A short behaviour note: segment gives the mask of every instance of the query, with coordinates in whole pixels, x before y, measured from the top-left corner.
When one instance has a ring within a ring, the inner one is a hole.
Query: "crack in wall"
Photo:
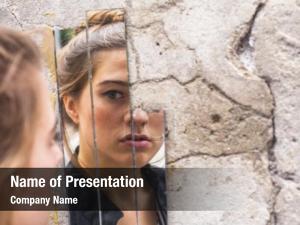
[[[266,225],[277,225],[277,215],[275,207],[276,207],[277,198],[280,192],[281,188],[279,184],[275,180],[278,174],[278,170],[276,162],[276,157],[274,151],[274,147],[276,144],[276,129],[274,109],[276,108],[276,104],[274,95],[270,84],[271,80],[266,77],[259,77],[264,81],[268,88],[272,97],[272,101],[273,105],[271,113],[272,125],[272,138],[268,144],[267,150],[268,158],[268,169],[273,188],[269,211],[269,218]],[[243,73],[249,76],[253,74],[249,65],[246,65],[243,58],[246,54],[249,57],[250,63],[254,64],[253,55],[254,48],[251,43],[251,37],[253,29],[256,19],[261,11],[265,8],[266,2],[262,2],[258,4],[258,5],[251,19],[247,24],[246,29],[242,30],[241,34],[238,39],[232,46],[234,51],[230,51],[229,58],[237,68],[247,72]]]
[[[250,42],[250,39],[255,21],[259,14],[263,9],[265,7],[265,3],[259,3],[252,17],[248,23],[247,21],[247,28],[240,38],[239,43],[237,43],[236,50],[238,56],[241,56],[244,52],[248,51],[252,52],[253,51],[253,47]]]
[[[219,93],[222,96],[227,99],[234,104],[238,105],[242,109],[253,113],[260,116],[268,119],[272,119],[273,136],[271,140],[267,145],[269,166],[268,167],[271,177],[273,188],[272,199],[270,204],[268,225],[273,225],[277,224],[277,215],[275,209],[277,197],[280,191],[280,188],[274,180],[272,176],[273,176],[274,166],[272,162],[276,161],[274,153],[272,150],[276,142],[275,132],[274,111],[271,112],[271,115],[261,112],[253,108],[249,105],[245,105],[238,102],[229,96],[222,90],[216,85],[211,83],[205,79],[200,80],[207,86],[211,89],[213,89]],[[250,68],[245,65],[241,58],[246,51],[250,52],[250,60],[252,56],[252,51],[254,50],[249,42],[251,37],[253,27],[256,19],[259,13],[264,8],[265,4],[263,3],[259,3],[253,15],[248,23],[246,29],[242,33],[238,40],[234,46],[234,50],[231,55],[232,57],[232,62],[241,70],[245,71],[246,76],[251,74],[248,71]],[[170,161],[167,161],[167,165],[171,165],[184,159],[187,159],[191,157],[202,156],[206,156],[216,158],[226,157],[245,154],[249,154],[249,152],[221,153],[223,154],[214,155],[208,153],[198,152],[196,153],[190,153]],[[178,84],[182,86],[186,89],[186,85],[192,83],[201,78],[201,76],[197,75],[190,80],[186,82],[182,82],[172,75],[166,77],[161,79],[152,79],[148,80],[138,81],[131,85],[134,86],[139,84],[150,83],[150,82],[155,83],[163,82],[170,79],[175,80]],[[157,21],[147,24],[138,28],[148,28],[153,25],[157,23]],[[267,84],[269,89],[272,97],[274,98],[271,88],[268,82],[264,79],[263,79]],[[174,43],[171,41],[166,32],[163,32],[170,42],[174,47]],[[275,167],[276,169],[276,162]]]
[[[23,29],[23,25],[18,18],[12,9],[9,8],[11,7],[7,7],[9,13],[13,16],[20,27],[21,28]]]
[[[220,158],[233,156],[237,156],[253,154],[256,152],[242,152],[228,153],[224,153],[216,155],[211,154],[207,153],[199,152],[193,152],[195,153],[190,153],[182,156],[173,160],[169,160],[165,163],[168,165],[173,164],[181,160],[186,159],[192,157],[198,157],[205,156],[217,159]]]
[[[272,138],[269,144],[267,154],[268,152],[268,168],[271,178],[271,180],[273,188],[272,198],[270,210],[270,215],[269,220],[266,225],[276,225],[277,223],[277,214],[275,209],[278,195],[279,195],[281,188],[275,179],[276,175],[278,175],[278,170],[276,162],[276,157],[274,151],[273,151],[277,141],[276,136],[276,128],[274,110],[276,106],[275,98],[273,97],[273,102],[274,106],[272,112]],[[272,92],[272,90],[270,86],[270,82],[266,79],[265,80],[272,94],[272,96],[274,96]]]
[[[271,116],[267,114],[253,108],[249,105],[245,105],[241,103],[238,102],[229,96],[215,84],[210,83],[204,79],[203,78],[203,82],[211,88],[215,89],[217,91],[224,97],[229,100],[233,103],[239,105],[242,109],[253,112],[255,114],[265,118],[271,118]],[[259,13],[263,8],[265,4],[266,3],[259,3],[253,15],[248,23],[247,30],[245,30],[243,35],[239,37],[238,46],[242,45],[239,43],[243,42],[244,43],[248,41],[251,35],[252,27],[254,25],[255,19]],[[186,82],[182,82],[178,80],[175,76],[171,75],[161,79],[152,79],[134,82],[132,85],[133,86],[137,84],[141,84],[149,82],[162,82],[169,79],[173,79],[177,81],[180,85],[184,86],[190,83],[199,78],[199,76],[195,76],[195,77]],[[164,24],[159,21],[155,21],[153,22],[148,24],[144,26],[141,27],[144,28],[148,28],[153,25],[158,23],[162,25],[163,32],[169,42],[170,42],[171,46],[174,46],[174,44],[168,36],[167,32],[163,29],[163,25]],[[138,78],[140,78],[140,72],[139,68],[141,63],[137,61]],[[235,52],[239,51],[239,47],[235,47]],[[135,48],[133,43],[131,42],[134,48],[134,51],[137,53],[136,49]],[[238,54],[231,53],[233,54],[231,55],[236,55],[238,58]],[[133,27],[137,28],[141,28],[139,27],[133,26]],[[195,51],[193,50],[195,49],[190,49],[188,48],[187,49]],[[139,61],[138,55],[138,53],[137,56],[138,61]],[[186,88],[187,92],[190,92],[187,90]]]
[[[277,198],[281,190],[281,187],[280,186],[276,184],[275,186],[272,179],[273,189],[274,187],[272,200],[271,207],[271,211],[269,213],[269,220],[268,220],[266,225],[276,225],[278,221],[277,214],[275,209],[277,201]]]
[[[143,25],[139,25],[129,24],[129,26],[134,28],[138,30],[143,29],[147,29],[151,27],[152,26],[157,25],[155,24],[159,24],[162,22],[159,20],[154,20],[150,22]]]
[[[274,97],[271,86],[269,80],[263,77],[260,77],[267,85],[272,97],[273,106],[274,106],[270,116],[252,108],[251,106],[245,105],[238,102],[229,96],[222,90],[216,85],[209,82],[205,79],[202,79],[202,82],[206,84],[210,88],[215,90],[227,99],[233,103],[239,105],[242,109],[250,111],[256,114],[268,119],[272,119],[272,138],[267,146],[268,162],[269,163],[268,168],[271,178],[273,188],[269,212],[269,220],[267,221],[267,225],[277,225],[277,214],[275,208],[278,194],[280,193],[281,188],[278,184],[274,179],[278,174],[278,170],[276,162],[276,157],[274,151],[274,147],[276,143],[276,136],[275,131],[276,131],[274,110],[276,106]],[[227,56],[230,61],[235,65],[238,70],[242,71],[246,75],[251,76],[251,68],[245,64],[242,58],[244,54],[248,52],[251,60],[254,49],[250,42],[251,42],[251,37],[254,24],[258,14],[262,11],[265,6],[266,2],[260,2],[257,7],[253,15],[240,34],[236,36],[232,43],[232,47],[229,52]],[[231,153],[227,154],[225,153],[218,155],[212,155],[208,153],[197,153],[192,153],[185,155],[173,160],[167,162],[167,166],[168,165],[172,164],[184,159],[195,156],[207,156],[216,158],[230,156],[234,155],[249,154],[248,152],[240,153]],[[182,86],[183,84],[179,82]]]
[[[206,79],[199,75],[197,75],[191,79],[185,82],[183,82],[179,80],[173,75],[169,75],[169,76],[163,78],[151,79],[143,80],[139,80],[130,84],[131,87],[134,88],[134,86],[142,84],[153,83],[158,83],[163,82],[169,80],[174,80],[180,85],[184,87],[188,93],[190,93],[185,86],[189,84],[194,82],[199,79],[202,78],[202,83],[206,85],[209,89],[217,91],[219,94],[228,100],[232,103],[239,106],[242,110],[249,111],[259,116],[268,119],[272,119],[272,114],[271,116],[255,109],[248,105],[245,105],[238,102],[229,96],[222,90],[216,85],[207,81]]]
[[[162,20],[161,25],[162,26],[161,30],[164,35],[168,41],[171,45],[171,46],[175,48],[176,47],[177,47],[175,43],[172,41],[167,32],[164,28],[165,26],[165,24]],[[195,54],[195,49],[187,49],[190,50],[194,51]]]
[[[140,68],[142,64],[139,54],[139,52],[134,43],[134,37],[133,33],[134,33],[130,28],[139,30],[140,31],[142,29],[147,29],[155,25],[161,26],[161,29],[163,29],[163,23],[160,21],[155,20],[155,21],[152,22],[142,26],[133,25],[131,22],[129,17],[127,17],[126,21],[126,25],[127,35],[126,35],[128,42],[129,42],[132,49],[132,52],[134,52],[135,58],[135,63],[134,63],[136,70],[137,77],[135,78],[138,80],[142,79],[141,78],[140,73],[141,75],[141,70]],[[165,36],[171,46],[174,47],[174,43],[172,43],[169,39],[165,33]],[[170,48],[165,49],[166,50]]]
[[[231,97],[229,96],[221,89],[215,84],[209,82],[205,79],[202,79],[202,82],[207,85],[210,89],[212,89],[216,91],[222,96],[224,97],[228,100],[234,104],[238,105],[240,108],[246,111],[249,111],[255,114],[256,115],[261,116],[261,117],[269,119],[273,117],[271,116],[253,108],[249,105],[245,105],[237,101]]]
[[[256,74],[254,74],[255,67],[252,54],[254,50],[252,43],[251,36],[254,24],[260,12],[262,11],[266,4],[266,0],[261,2],[259,2],[256,8],[249,21],[244,24],[235,31],[230,42],[226,56],[229,63],[233,65],[233,67],[237,69],[238,74],[242,74],[242,76],[248,77],[252,77]],[[257,76],[255,77],[259,79],[261,77]]]
[[[150,79],[140,80],[137,81],[132,83],[131,86],[134,87],[132,86],[148,83],[158,83],[163,82],[169,80],[175,80],[179,85],[184,86],[193,82],[197,80],[202,77],[200,75],[196,75],[187,81],[184,82],[179,80],[178,78],[173,75],[168,75],[168,76],[161,78]]]
[[[134,88],[134,86],[143,84],[147,84],[152,83],[156,84],[171,80],[173,80],[179,84],[181,86],[182,86],[187,93],[190,94],[190,90],[185,86],[187,85],[194,82],[199,79],[202,78],[201,75],[197,75],[187,81],[184,82],[179,80],[178,78],[173,75],[168,75],[167,77],[161,78],[150,79],[144,80],[140,80],[135,82],[131,84],[130,83],[130,88]]]

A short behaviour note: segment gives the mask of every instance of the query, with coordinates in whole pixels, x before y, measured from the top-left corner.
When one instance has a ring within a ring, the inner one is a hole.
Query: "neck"
[[[86,146],[85,145],[80,143],[80,149],[77,157],[80,167],[85,168],[95,168],[100,167],[99,164],[99,160],[100,162],[99,157],[100,159],[99,154],[98,156],[96,152],[94,152],[92,148],[86,148]]]

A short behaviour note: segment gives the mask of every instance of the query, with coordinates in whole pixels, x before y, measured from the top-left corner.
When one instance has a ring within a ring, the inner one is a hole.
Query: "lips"
[[[125,136],[120,140],[122,144],[126,145],[126,146],[138,148],[146,148],[150,147],[151,141],[151,140],[148,136],[141,134],[137,134],[131,135],[133,134],[129,134]]]

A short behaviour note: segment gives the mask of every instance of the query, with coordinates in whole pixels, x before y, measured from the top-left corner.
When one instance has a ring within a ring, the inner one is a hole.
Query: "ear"
[[[63,96],[63,101],[66,112],[73,122],[77,125],[79,124],[78,108],[75,100],[74,97],[68,96]]]

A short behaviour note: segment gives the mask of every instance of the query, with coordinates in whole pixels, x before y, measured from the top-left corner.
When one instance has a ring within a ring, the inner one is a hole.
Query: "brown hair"
[[[88,78],[88,61],[87,50],[86,31],[89,35],[88,46],[89,46],[92,58],[96,52],[102,49],[115,48],[121,48],[126,47],[125,31],[124,14],[124,10],[119,9],[110,10],[92,11],[88,13],[87,25],[88,27],[86,30],[86,25],[81,25],[75,29],[77,35],[59,52],[57,73],[59,78],[60,86],[60,98],[67,95],[77,98],[83,88],[87,84]],[[70,123],[73,124],[71,120],[63,109],[64,118]]]
[[[37,113],[37,105],[34,78],[34,74],[32,74],[34,68],[41,68],[40,54],[37,47],[31,39],[20,33],[0,26],[0,162],[8,155],[13,153],[17,150],[24,147],[30,147],[31,141],[28,137],[28,133],[32,133],[32,127],[34,123],[34,118]]]

